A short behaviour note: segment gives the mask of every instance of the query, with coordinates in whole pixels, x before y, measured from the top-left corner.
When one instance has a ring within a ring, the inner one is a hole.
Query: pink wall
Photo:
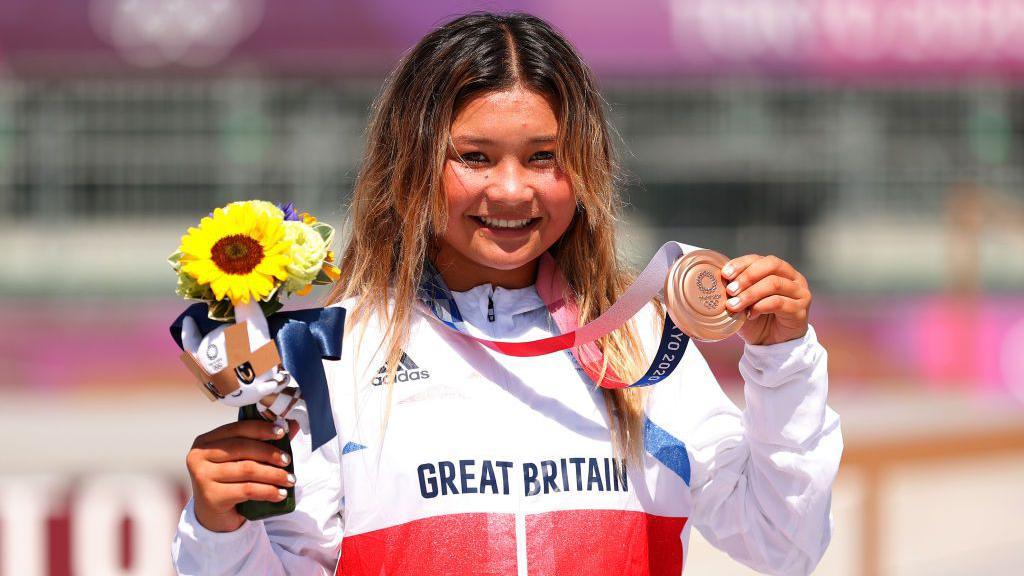
[[[932,295],[871,298],[817,297],[812,309],[812,322],[830,354],[830,370],[834,386],[870,386],[896,382],[931,387],[971,387],[984,392],[1024,392],[1024,298],[988,296],[971,300]],[[0,301],[0,362],[6,374],[0,386],[27,387],[41,392],[100,391],[140,386],[163,391],[191,388],[190,377],[177,359],[178,352],[166,328],[183,306],[171,298],[152,300],[129,300],[115,304],[101,301]],[[722,381],[736,379],[735,363],[742,349],[738,338],[721,343],[699,345]]]
[[[598,72],[613,75],[710,75],[789,74],[833,78],[887,78],[899,81],[921,77],[967,75],[1019,77],[1024,71],[1024,4],[1017,0],[701,0],[561,0],[557,3],[538,0],[378,0],[372,3],[353,0],[250,0],[213,4],[196,0],[174,4],[151,0],[146,10],[128,11],[123,0],[38,0],[0,4],[0,62],[16,73],[74,68],[75,73],[160,70],[183,74],[214,70],[221,64],[246,62],[252,70],[382,73],[421,36],[441,22],[471,10],[523,10],[544,17],[564,32]],[[153,34],[155,22],[164,33]]]

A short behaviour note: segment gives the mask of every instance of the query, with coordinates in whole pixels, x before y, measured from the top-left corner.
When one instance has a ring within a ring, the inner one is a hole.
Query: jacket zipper
[[[489,322],[495,322],[495,313],[494,309],[493,296],[492,294],[488,294],[488,307],[487,318]]]

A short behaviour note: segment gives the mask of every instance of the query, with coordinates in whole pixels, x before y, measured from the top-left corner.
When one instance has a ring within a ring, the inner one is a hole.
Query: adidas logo
[[[395,383],[411,381],[428,379],[430,375],[429,371],[421,368],[403,351],[398,363],[395,378]],[[387,365],[385,362],[380,368],[372,381],[372,385],[377,386],[383,385],[386,381],[387,373]]]

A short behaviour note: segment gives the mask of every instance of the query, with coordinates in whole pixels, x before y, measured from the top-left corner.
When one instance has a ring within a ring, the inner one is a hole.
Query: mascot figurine
[[[323,361],[340,359],[345,310],[338,307],[281,311],[280,294],[308,294],[314,284],[328,284],[340,277],[329,248],[335,230],[305,213],[297,214],[291,204],[280,206],[261,201],[235,202],[213,212],[182,238],[181,246],[168,260],[178,274],[177,293],[186,299],[199,300],[178,317],[169,329],[182,352],[180,357],[208,399],[239,409],[239,419],[266,419],[288,430],[287,419],[295,420],[302,430],[310,434],[314,451],[336,436]],[[238,512],[253,520],[294,511],[295,488],[288,488],[288,497],[280,502],[247,501],[238,505]],[[291,455],[290,439],[286,437],[268,442]],[[292,458],[286,469],[294,474]]]

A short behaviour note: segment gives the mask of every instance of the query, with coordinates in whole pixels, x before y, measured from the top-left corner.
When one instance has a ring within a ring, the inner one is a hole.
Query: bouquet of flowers
[[[307,295],[315,284],[329,284],[340,278],[331,249],[335,229],[306,213],[298,213],[291,203],[280,205],[252,199],[217,208],[183,236],[179,248],[168,259],[177,276],[177,295],[197,301],[171,324],[171,335],[182,350],[181,359],[210,399],[241,409],[239,418],[272,420],[288,431],[287,416],[311,434],[313,451],[336,436],[322,359],[339,360],[345,312],[343,308],[319,308],[280,312],[282,295]],[[253,520],[294,510],[294,488],[288,488],[288,498],[278,503],[246,501],[238,506],[239,512]],[[270,442],[291,453],[288,437]],[[287,470],[294,472],[291,461]]]
[[[234,320],[235,305],[256,301],[266,317],[281,309],[281,293],[302,295],[309,293],[313,285],[328,284],[338,279],[339,271],[333,263],[334,257],[330,247],[334,237],[334,228],[305,212],[297,213],[292,203],[281,205],[259,200],[251,200],[231,203],[202,219],[198,227],[190,227],[177,251],[168,259],[178,276],[176,293],[184,298],[204,301],[209,304],[209,317],[214,320]]]

